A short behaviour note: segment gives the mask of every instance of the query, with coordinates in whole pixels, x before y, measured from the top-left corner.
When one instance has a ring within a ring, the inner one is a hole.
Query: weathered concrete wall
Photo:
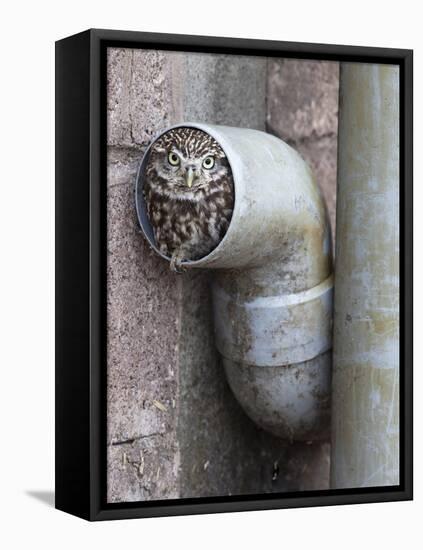
[[[270,59],[269,63],[268,78],[268,101],[267,130],[281,138],[294,147],[310,165],[326,200],[331,221],[333,237],[335,233],[336,213],[336,181],[339,68],[339,62],[308,61],[292,59]]]
[[[114,49],[108,55],[108,322],[108,499],[113,502],[152,499],[327,488],[329,466],[327,445],[292,445],[272,437],[256,427],[243,412],[229,390],[218,355],[214,346],[208,278],[208,273],[189,272],[181,276],[170,273],[167,263],[156,257],[148,248],[137,229],[133,194],[137,167],[146,146],[156,132],[171,124],[187,120],[265,129],[267,112],[266,101],[268,61],[263,58]],[[273,109],[270,120],[279,121],[277,110]]]
[[[177,497],[179,493],[178,480],[179,450],[176,434],[177,414],[178,376],[177,364],[180,327],[179,305],[181,292],[180,280],[175,280],[167,268],[148,248],[138,232],[133,197],[134,180],[141,153],[157,129],[171,121],[171,90],[165,77],[168,66],[166,56],[157,52],[137,52],[129,50],[113,50],[108,57],[108,185],[107,210],[108,242],[108,501],[126,501]]]

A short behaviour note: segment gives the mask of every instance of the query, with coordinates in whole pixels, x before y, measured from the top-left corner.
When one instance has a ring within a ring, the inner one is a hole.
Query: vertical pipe
[[[354,63],[343,63],[340,69],[340,97],[335,288],[334,319],[334,348],[331,482],[332,488],[363,487],[399,484],[399,68],[394,66]]]

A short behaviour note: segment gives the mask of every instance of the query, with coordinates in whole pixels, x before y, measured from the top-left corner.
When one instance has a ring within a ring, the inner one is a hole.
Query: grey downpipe
[[[185,262],[184,267],[191,269],[213,269],[212,289],[216,346],[221,355],[229,384],[236,398],[250,418],[261,427],[279,437],[289,440],[321,440],[329,437],[330,421],[330,404],[333,288],[331,231],[324,201],[308,167],[297,152],[278,138],[257,130],[192,123],[177,124],[204,130],[216,139],[226,153],[234,177],[235,200],[233,215],[228,231],[218,246],[208,255],[200,260]],[[155,252],[169,261],[155,246],[152,229],[147,216],[142,190],[144,169],[148,154],[148,148],[139,168],[136,189],[136,207],[142,232]]]
[[[340,96],[338,160],[336,287],[334,317],[334,363],[333,382],[331,486],[336,489],[396,485],[400,482],[400,450],[399,295],[399,201],[400,177],[399,139],[400,133],[400,74],[398,66],[357,63],[342,63],[340,74]]]

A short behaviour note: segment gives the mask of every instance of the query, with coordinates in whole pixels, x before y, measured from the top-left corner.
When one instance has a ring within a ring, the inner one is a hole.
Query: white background
[[[419,2],[406,0],[401,2],[360,0],[346,2],[321,0],[244,2],[163,0],[141,1],[111,0],[52,2],[38,0],[31,2],[3,2],[1,10],[0,123],[1,146],[0,185],[0,484],[0,543],[3,548],[86,548],[94,544],[98,549],[259,548],[378,548],[419,547],[422,543],[421,524],[423,520],[422,491],[423,466],[422,451],[421,347],[419,341],[422,272],[419,245],[422,241],[422,216],[417,213],[422,202],[421,127],[423,95],[422,76],[422,19],[418,11]],[[416,285],[415,422],[416,426],[415,475],[415,501],[411,502],[142,520],[133,520],[91,524],[57,511],[30,492],[52,492],[54,476],[54,323],[54,213],[54,41],[90,27],[268,39],[408,48],[415,49],[415,131]]]

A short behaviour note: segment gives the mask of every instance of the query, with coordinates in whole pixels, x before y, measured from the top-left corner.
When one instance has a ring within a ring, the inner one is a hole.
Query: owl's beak
[[[192,186],[192,184],[194,180],[195,176],[194,170],[190,167],[189,167],[186,173],[186,184],[190,189]]]

